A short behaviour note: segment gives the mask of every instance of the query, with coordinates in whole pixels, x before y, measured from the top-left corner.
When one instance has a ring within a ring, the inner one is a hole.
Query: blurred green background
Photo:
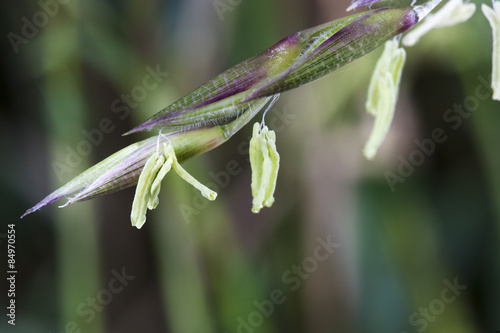
[[[471,20],[459,26],[433,31],[408,52],[397,110],[390,132],[373,163],[363,159],[362,150],[374,120],[363,111],[367,87],[381,48],[324,79],[284,94],[265,120],[276,133],[281,162],[275,205],[257,215],[251,213],[250,172],[246,149],[252,126],[246,127],[222,147],[190,161],[184,166],[203,183],[215,185],[220,195],[213,204],[198,199],[191,187],[174,175],[166,176],[158,209],[149,213],[146,225],[140,230],[131,227],[129,217],[134,188],[60,210],[54,204],[19,221],[22,213],[66,181],[117,150],[148,135],[120,136],[153,114],[227,68],[263,50],[292,33],[345,15],[349,1],[310,0],[64,1],[9,1],[3,2],[0,107],[1,157],[0,174],[2,225],[0,230],[2,310],[7,307],[6,250],[7,223],[16,223],[16,327],[8,325],[5,314],[0,320],[0,332],[386,332],[484,333],[500,331],[500,107],[490,99],[487,83],[491,73],[492,29],[479,9]],[[447,140],[441,143],[429,143],[434,130],[441,128]],[[388,173],[405,173],[391,189],[386,179]],[[424,155],[415,140],[426,143],[430,154]],[[146,80],[155,70],[168,73]]]

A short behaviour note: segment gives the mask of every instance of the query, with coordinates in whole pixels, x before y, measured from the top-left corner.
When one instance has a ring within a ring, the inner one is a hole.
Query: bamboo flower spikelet
[[[428,14],[441,0],[432,0],[424,5],[416,6],[379,8],[358,13],[296,33],[283,39],[265,51],[250,58],[225,71],[189,94],[168,106],[126,134],[142,131],[157,130],[161,133],[131,145],[110,156],[73,179],[28,210],[22,217],[62,198],[69,198],[65,206],[137,185],[131,216],[132,224],[139,228],[145,223],[147,209],[154,209],[158,204],[158,196],[162,180],[171,169],[201,192],[208,200],[214,200],[217,194],[201,184],[180,166],[184,161],[213,149],[227,141],[265,107],[270,108],[280,94],[313,81],[367,54],[411,28]],[[276,135],[264,126],[254,125],[254,149],[251,157],[254,173],[252,177],[253,211],[257,212],[264,206],[270,207],[274,201],[274,192],[279,164],[279,157],[275,145]],[[377,89],[385,88],[384,84],[391,87],[392,97],[381,102],[385,109],[394,104],[394,95],[397,90],[397,78],[392,75],[392,84],[387,77],[383,83],[378,83]],[[377,118],[382,113],[376,105]]]
[[[493,36],[493,62],[492,79],[493,99],[499,101],[500,101],[500,1],[493,0],[492,3],[493,9],[485,4],[482,4],[482,9],[483,13],[486,17],[491,25]]]

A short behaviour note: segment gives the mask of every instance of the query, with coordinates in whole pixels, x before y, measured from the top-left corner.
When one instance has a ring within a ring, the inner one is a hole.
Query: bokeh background
[[[1,332],[386,332],[484,333],[500,331],[500,103],[487,99],[492,47],[491,28],[479,9],[466,24],[434,31],[409,50],[396,115],[390,132],[374,162],[366,161],[361,154],[374,120],[363,111],[369,80],[381,49],[310,85],[285,93],[265,119],[276,132],[281,161],[275,205],[257,215],[251,213],[250,170],[245,150],[252,127],[248,126],[220,148],[187,162],[185,167],[204,183],[218,182],[219,197],[212,203],[197,200],[192,188],[173,174],[165,178],[158,209],[149,213],[146,225],[140,230],[131,227],[129,217],[134,188],[59,210],[55,204],[20,220],[21,214],[63,183],[115,151],[148,135],[120,135],[225,69],[261,51],[294,32],[346,15],[347,0],[280,0],[48,1],[3,1],[1,13],[0,122],[1,253],[0,292],[2,303]],[[6,235],[9,223],[16,224],[16,327],[7,324]],[[415,141],[428,142],[439,128],[447,138],[422,159]],[[14,48],[8,33],[23,34],[24,18],[42,26],[24,31],[29,36]],[[154,88],[143,90],[145,77],[156,68],[170,75],[159,77]],[[385,178],[404,172],[392,188]],[[333,241],[332,254],[318,246]],[[123,96],[135,91],[136,98],[126,103]],[[404,169],[406,159],[419,165]],[[43,19],[42,10],[55,14]]]

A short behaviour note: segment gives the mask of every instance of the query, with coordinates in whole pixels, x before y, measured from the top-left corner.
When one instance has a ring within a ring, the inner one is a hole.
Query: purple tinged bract
[[[359,13],[302,31],[285,38],[267,50],[235,66],[212,79],[194,91],[169,106],[126,134],[141,131],[149,131],[155,129],[162,129],[166,131],[182,131],[202,127],[222,125],[230,122],[241,113],[245,111],[246,103],[259,98],[272,96],[301,86],[317,79],[345,65],[370,52],[392,38],[406,31],[418,22],[418,17],[411,7],[403,8],[385,8]]]

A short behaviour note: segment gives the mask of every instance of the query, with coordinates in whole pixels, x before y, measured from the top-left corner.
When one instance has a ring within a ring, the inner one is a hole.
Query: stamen
[[[366,158],[370,160],[374,158],[380,146],[384,140],[389,130],[393,117],[399,92],[399,86],[402,72],[406,58],[406,54],[404,49],[398,47],[399,42],[396,40],[386,42],[384,51],[377,64],[370,83],[366,105],[367,112],[371,114],[375,117],[375,123],[370,136],[364,148],[364,154]]]
[[[274,202],[274,194],[276,185],[277,175],[279,168],[279,156],[275,144],[276,136],[274,131],[269,131],[266,125],[261,131],[260,123],[255,123],[253,129],[253,135],[250,144],[250,160],[252,172],[252,182],[251,186],[253,198],[253,202],[252,212],[257,213],[265,206],[270,208]]]
[[[140,229],[144,225],[146,218],[147,208],[150,196],[150,190],[154,180],[158,171],[164,163],[164,157],[154,153],[151,156],[146,163],[139,177],[138,183],[135,194],[133,204],[132,203],[131,219],[132,225]]]
[[[213,191],[204,185],[202,184],[191,175],[179,164],[174,151],[173,147],[170,145],[164,144],[165,154],[167,157],[172,159],[172,166],[178,175],[182,178],[187,182],[200,191],[203,196],[209,200],[213,201],[217,198],[217,193]]]
[[[499,101],[500,101],[500,1],[492,1],[493,9],[485,4],[482,4],[482,9],[483,13],[486,17],[491,25],[493,36],[493,48],[492,75],[492,81],[491,86],[493,90],[493,99]]]
[[[151,187],[151,195],[148,204],[148,209],[152,210],[156,208],[159,202],[159,195],[161,188],[161,182],[169,171],[171,170],[171,167],[173,162],[172,158],[169,157],[163,165],[159,171]]]

